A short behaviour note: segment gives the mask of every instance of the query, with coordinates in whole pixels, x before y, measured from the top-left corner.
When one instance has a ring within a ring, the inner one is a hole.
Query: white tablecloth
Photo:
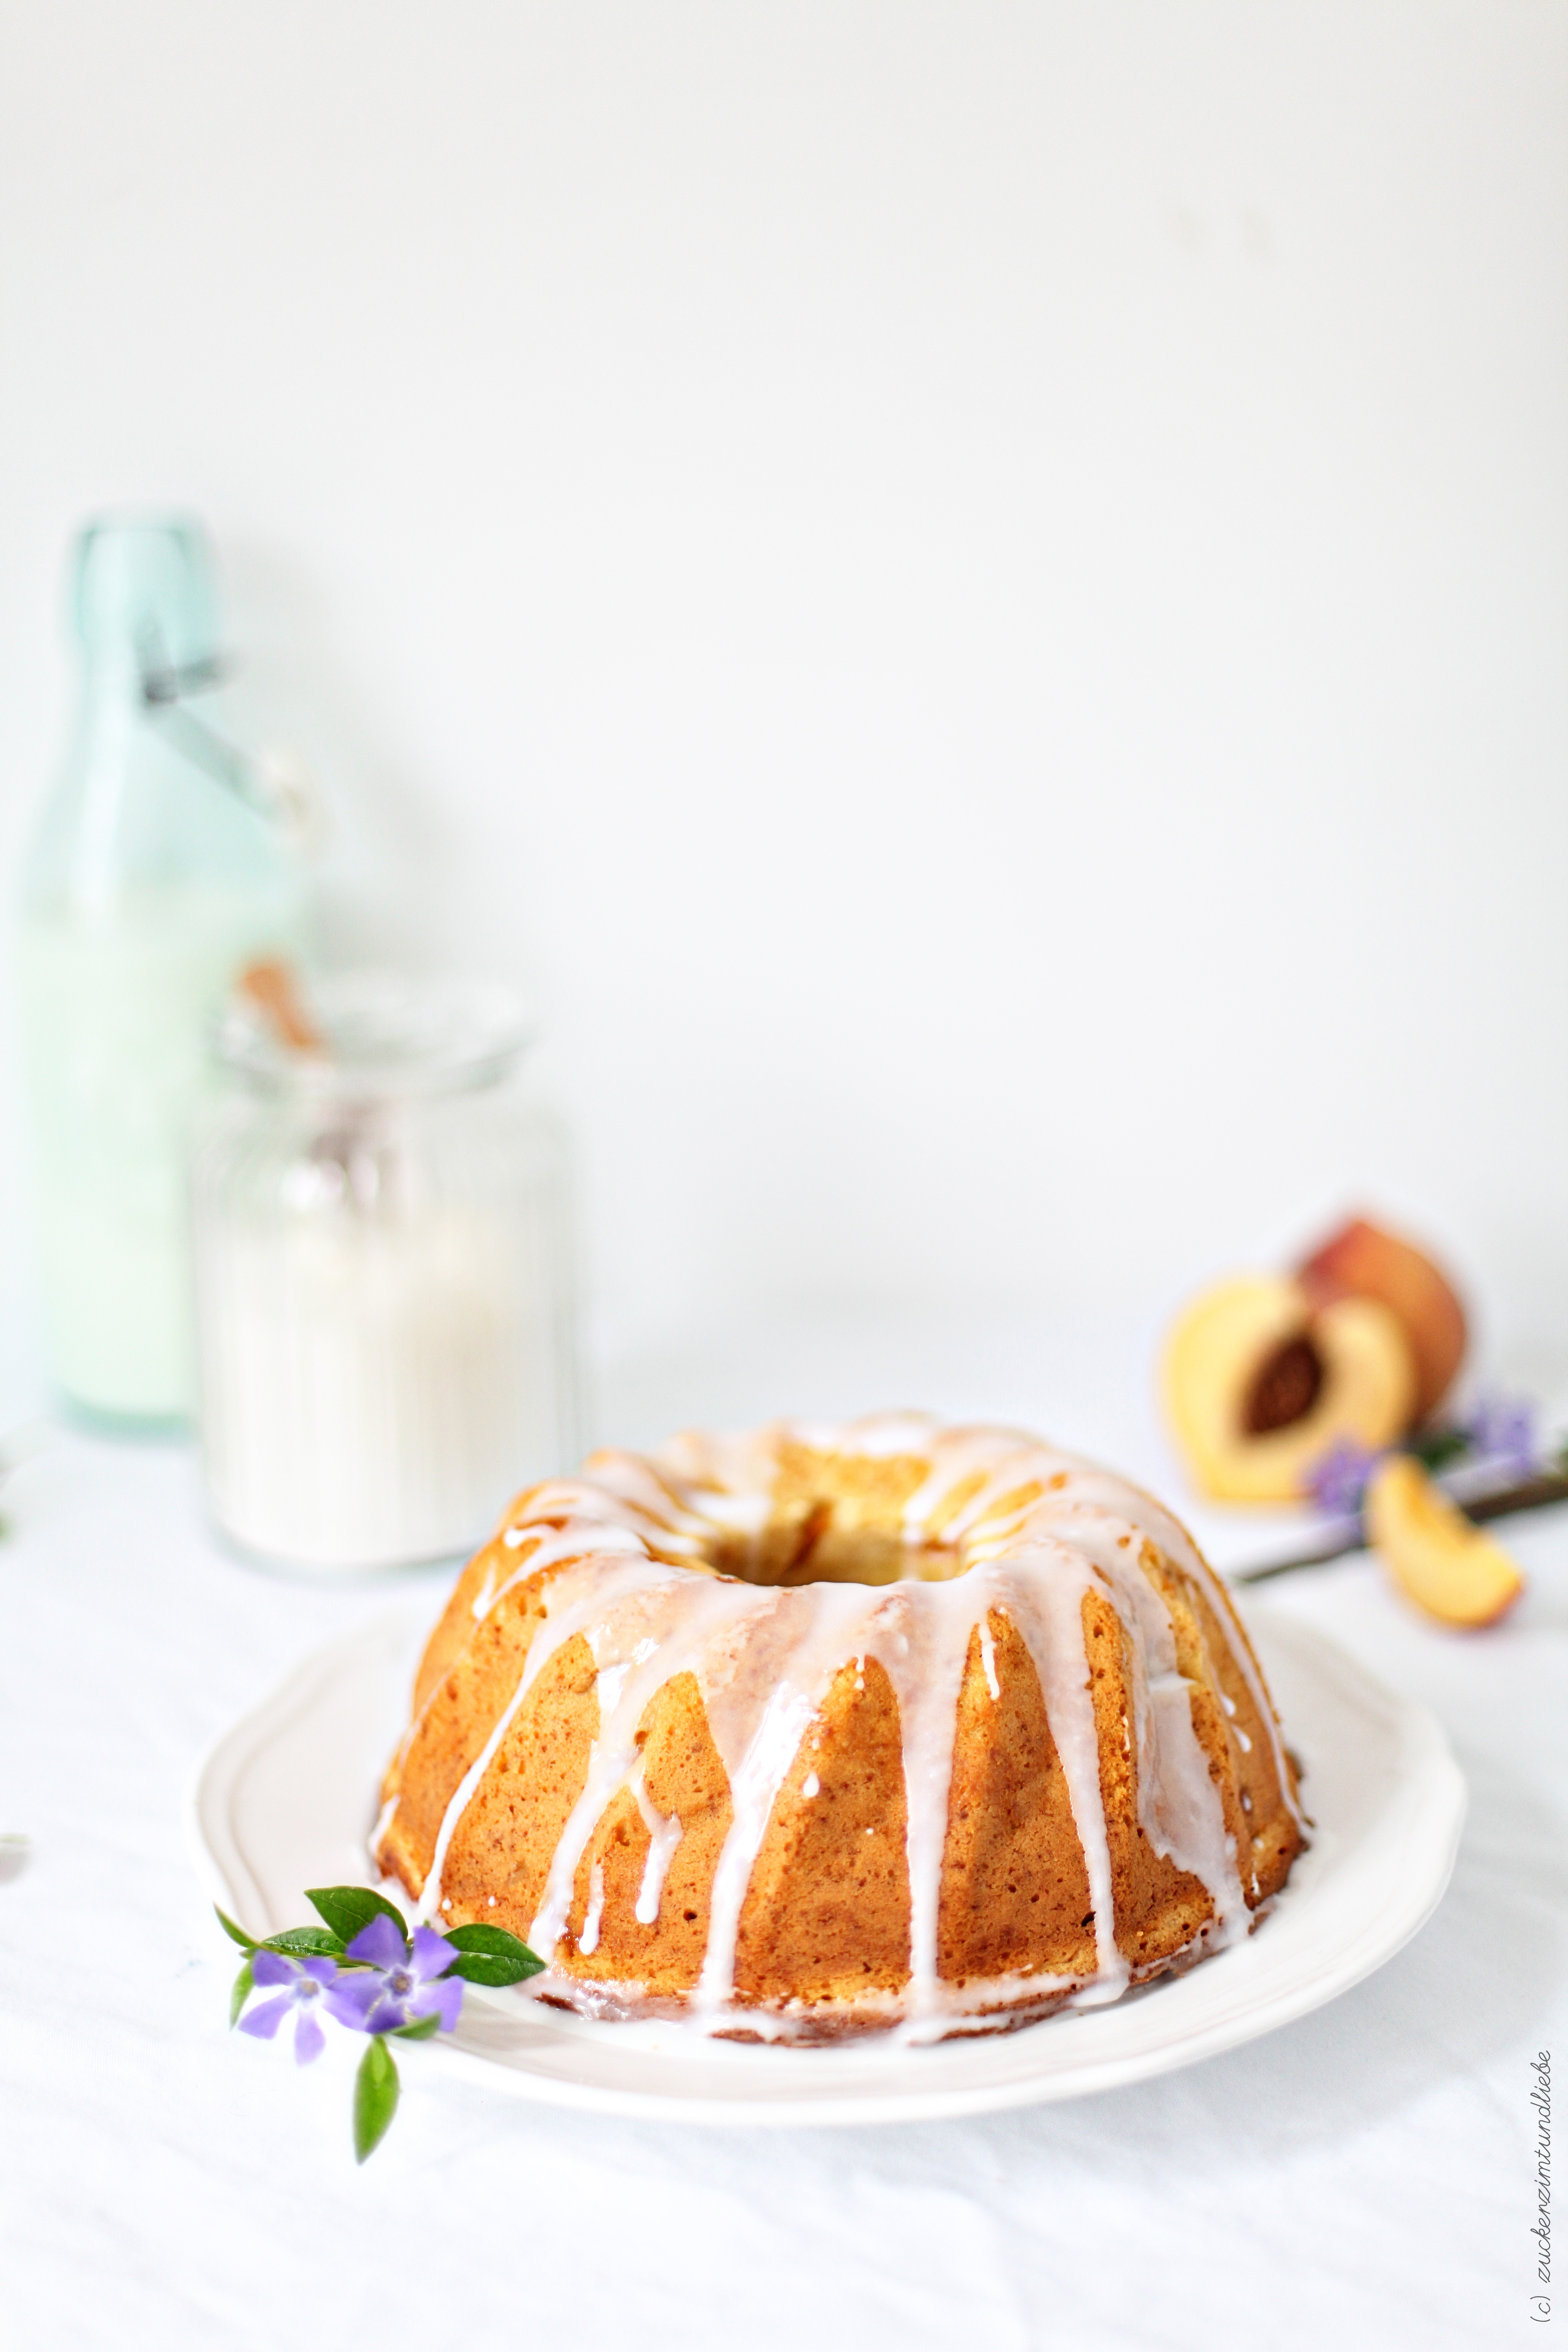
[[[1542,1514],[1510,1531],[1534,1580],[1515,1618],[1485,1637],[1453,1636],[1416,1622],[1364,1556],[1268,1590],[1444,1720],[1471,1786],[1471,1809],[1455,1884],[1431,1924],[1390,1966],[1326,2010],[1243,2050],[1143,2086],[1068,2105],[943,2125],[759,2133],[632,2125],[536,2108],[444,2075],[437,2053],[410,2048],[395,2126],[363,2171],[349,2150],[349,2038],[313,2069],[224,2026],[235,1958],[204,1904],[183,1845],[182,1803],[203,1751],[310,1646],[386,1606],[387,1588],[290,1583],[229,1559],[205,1531],[190,1454],[61,1436],[7,1488],[0,1554],[0,1831],[26,1834],[25,1860],[0,1877],[0,2300],[15,2344],[185,2347],[449,2340],[593,2352],[605,2346],[1112,2347],[1479,2347],[1552,2340],[1528,2315],[1535,2269],[1530,2060],[1543,2047],[1568,2055],[1568,1514]]]

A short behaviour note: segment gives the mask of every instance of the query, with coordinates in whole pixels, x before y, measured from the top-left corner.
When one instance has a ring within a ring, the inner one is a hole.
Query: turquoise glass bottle
[[[187,698],[217,677],[218,616],[213,553],[204,528],[190,518],[155,516],[105,520],[86,529],[76,548],[70,600],[83,668],[79,714],[66,759],[32,845],[19,908],[17,975],[28,1071],[37,1232],[47,1339],[55,1378],[68,1402],[91,1417],[135,1429],[183,1422],[195,1402],[186,1168],[191,1127],[205,1082],[207,1027],[234,977],[258,956],[298,953],[303,930],[301,878],[285,831],[245,782],[253,771],[187,711]]]

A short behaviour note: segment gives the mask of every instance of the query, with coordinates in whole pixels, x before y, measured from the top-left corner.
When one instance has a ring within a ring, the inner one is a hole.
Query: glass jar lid
[[[507,1075],[535,1034],[535,1024],[519,998],[498,983],[458,978],[431,978],[375,970],[342,973],[312,983],[308,997],[289,994],[292,982],[274,966],[261,966],[244,976],[220,1014],[213,1043],[223,1066],[268,1090],[371,1099],[456,1093],[490,1085]]]

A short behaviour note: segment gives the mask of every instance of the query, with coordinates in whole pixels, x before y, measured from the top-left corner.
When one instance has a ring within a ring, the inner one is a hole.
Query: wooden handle
[[[261,960],[247,968],[237,983],[237,992],[257,1006],[268,1021],[282,1043],[291,1050],[301,1053],[322,1053],[326,1043],[306,1009],[292,968],[280,960]]]

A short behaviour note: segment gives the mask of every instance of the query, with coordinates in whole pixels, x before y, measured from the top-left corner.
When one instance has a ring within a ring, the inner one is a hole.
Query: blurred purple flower
[[[1467,1426],[1474,1447],[1480,1455],[1503,1459],[1521,1474],[1528,1473],[1536,1462],[1538,1452],[1535,1408],[1528,1399],[1493,1396],[1479,1401]]]
[[[294,2052],[297,2063],[309,2063],[320,2055],[326,2043],[319,2014],[323,2008],[339,2021],[357,2028],[362,2024],[354,2005],[345,1999],[345,1989],[337,1962],[324,1958],[293,1958],[258,1948],[249,1962],[255,1985],[261,1988],[282,1986],[288,1989],[247,2011],[238,2020],[240,2032],[272,2040],[290,2010],[296,2012]]]
[[[442,2031],[450,2032],[458,2021],[463,1997],[462,1980],[441,1974],[458,1957],[458,1948],[428,1927],[416,1927],[410,1949],[390,1916],[381,1912],[347,1947],[346,1958],[366,1964],[343,1979],[343,1998],[354,2007],[353,2023],[373,2035],[394,2032],[434,2014]]]
[[[1381,1457],[1347,1439],[1340,1439],[1305,1475],[1308,1492],[1319,1509],[1328,1516],[1352,1517],[1359,1515],[1368,1482]]]

